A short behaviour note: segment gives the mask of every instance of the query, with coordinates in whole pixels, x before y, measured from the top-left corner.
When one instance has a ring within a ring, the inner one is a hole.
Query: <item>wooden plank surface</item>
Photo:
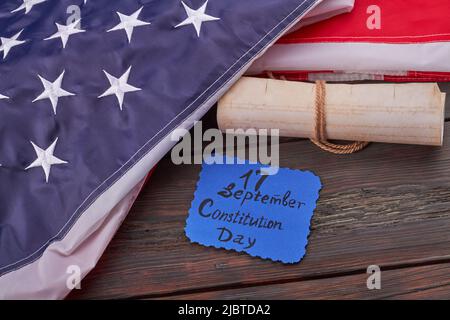
[[[235,299],[281,300],[298,299],[305,300],[338,299],[450,299],[450,279],[449,275],[450,267],[449,263],[381,271],[380,284],[380,290],[369,290],[366,283],[369,276],[366,272],[353,275],[286,283],[224,290],[203,292],[171,297],[167,299],[205,300],[210,299],[224,300]]]
[[[185,221],[200,170],[200,166],[174,166],[168,157],[163,159],[121,228],[113,240],[96,268],[82,283],[83,289],[72,294],[70,298],[153,298],[178,297],[195,298],[200,297],[246,298],[254,292],[253,298],[270,298],[270,292],[282,292],[284,297],[301,298],[296,288],[315,288],[310,297],[338,297],[345,291],[351,297],[370,298],[373,293],[360,287],[368,265],[376,264],[389,271],[387,276],[395,280],[388,291],[375,293],[377,297],[413,297],[413,284],[395,287],[395,283],[402,282],[402,273],[415,274],[420,271],[425,282],[429,271],[429,283],[422,287],[431,296],[447,296],[447,283],[436,282],[433,271],[444,273],[450,260],[450,165],[450,123],[446,123],[445,148],[380,144],[373,144],[363,152],[350,156],[336,156],[320,151],[307,140],[286,140],[280,146],[281,166],[312,170],[322,178],[324,186],[312,223],[312,231],[306,257],[300,264],[289,266],[250,257],[246,255],[190,244],[184,234]],[[349,283],[330,291],[330,283],[344,279],[349,279]]]
[[[447,93],[446,106],[446,120],[450,120],[450,83],[443,83],[439,84],[439,85],[442,92],[446,92]]]

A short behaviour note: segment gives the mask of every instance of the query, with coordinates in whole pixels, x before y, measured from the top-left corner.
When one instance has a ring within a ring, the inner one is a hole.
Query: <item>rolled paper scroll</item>
[[[412,84],[327,84],[325,112],[326,122],[326,131],[328,139],[442,146],[445,117],[445,94],[440,92],[438,85],[433,83],[414,83]],[[313,138],[315,125],[316,85],[312,83],[307,83],[244,77],[233,86],[219,102],[218,109],[218,122],[220,130],[233,129],[279,129],[281,136],[290,137]]]

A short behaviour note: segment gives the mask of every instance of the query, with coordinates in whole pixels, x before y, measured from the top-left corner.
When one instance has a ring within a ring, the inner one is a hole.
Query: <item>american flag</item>
[[[175,128],[190,128],[246,70],[250,63],[307,13],[319,0],[83,0],[2,0],[0,4],[0,171],[0,298],[59,298],[68,293],[66,286],[66,270],[71,265],[81,266],[82,277],[91,269],[109,240],[104,238],[99,246],[86,246],[86,239],[96,239],[96,233],[111,218],[116,229],[130,205],[120,201],[138,192],[142,181],[149,171],[171,147],[170,134]]]
[[[450,81],[450,0],[435,0],[431,1],[413,0],[394,1],[390,0],[338,0],[348,2],[348,6],[354,4],[353,12],[340,15],[328,20],[301,29],[282,38],[258,61],[252,67],[252,73],[265,73],[276,78],[291,80],[312,81],[318,80],[335,81],[378,80],[403,82],[420,81],[434,82],[439,81]]]

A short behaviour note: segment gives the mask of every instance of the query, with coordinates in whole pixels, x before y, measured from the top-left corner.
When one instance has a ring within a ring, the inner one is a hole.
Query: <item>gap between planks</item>
[[[300,285],[307,282],[315,282],[319,280],[336,280],[342,278],[346,278],[354,276],[361,276],[366,278],[369,276],[365,269],[361,269],[347,272],[341,272],[326,274],[315,276],[286,279],[270,281],[263,281],[250,284],[232,284],[219,286],[215,286],[176,291],[164,294],[151,294],[139,296],[129,297],[127,299],[195,299],[200,298],[204,295],[236,290],[249,290],[258,288],[258,290],[265,287],[280,286],[295,284],[299,284]],[[443,265],[443,266],[447,266],[450,274],[450,254],[447,258],[440,257],[435,260],[431,259],[426,261],[417,260],[417,261],[404,262],[399,264],[392,264],[380,265],[383,274],[389,271],[396,271],[413,269]],[[429,288],[437,288],[441,286],[429,286]],[[399,294],[390,294],[390,296],[395,296]],[[450,277],[447,285],[450,286]],[[386,296],[382,298],[389,298]],[[407,293],[406,291],[401,294]]]
[[[201,292],[163,297],[157,299],[197,300],[202,299],[217,299],[221,300],[234,299],[256,299],[261,300],[272,299],[276,300],[285,299],[398,299],[448,299],[450,295],[450,279],[448,275],[450,268],[450,263],[431,264],[393,269],[381,268],[381,290],[369,290],[366,284],[368,273],[361,273],[331,278],[327,278],[305,281],[290,282],[253,287],[241,287],[222,290]]]

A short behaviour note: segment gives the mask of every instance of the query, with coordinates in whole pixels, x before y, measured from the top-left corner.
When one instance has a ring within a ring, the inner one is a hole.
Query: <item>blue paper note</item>
[[[250,255],[285,263],[297,263],[304,257],[306,249],[310,227],[310,223],[322,185],[319,177],[311,172],[280,168],[276,175],[261,175],[261,170],[268,167],[258,164],[231,165],[219,164],[204,164],[202,169],[193,201],[190,209],[185,231],[187,236],[192,242],[207,246],[211,246],[240,252],[244,251]]]

